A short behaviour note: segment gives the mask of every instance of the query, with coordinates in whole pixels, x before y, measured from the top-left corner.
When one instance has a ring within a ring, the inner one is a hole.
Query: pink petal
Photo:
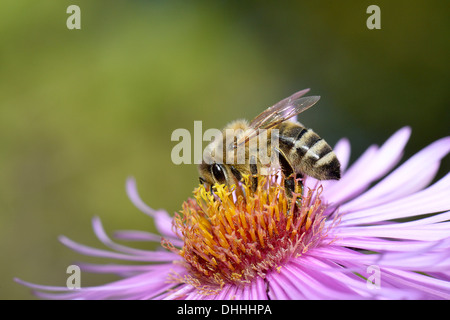
[[[298,263],[291,264],[287,270],[291,272],[290,277],[296,281],[306,297],[310,299],[359,299],[363,298],[359,289],[352,288],[351,284],[353,280],[346,276],[340,276],[336,277],[337,272],[327,272],[324,270],[333,271],[325,264],[316,259],[307,259],[307,267],[301,263],[303,261],[297,260]],[[361,287],[361,283],[358,283],[357,287]],[[358,278],[357,282],[361,282]]]
[[[222,296],[222,292],[219,294],[218,299],[221,300],[235,300],[236,298],[237,287],[238,286],[230,284],[232,285],[228,285],[224,286],[224,289],[225,289],[226,286],[226,290],[225,290],[221,290],[225,292],[224,293]]]
[[[339,238],[334,241],[334,244],[339,246],[348,247],[380,252],[386,251],[389,252],[417,252],[420,250],[427,249],[437,245],[439,241],[434,242],[412,241],[395,241],[382,239],[378,238],[368,237],[347,237],[343,238]]]
[[[146,256],[150,256],[155,252],[153,251],[143,250],[132,248],[118,244],[114,243],[107,235],[103,228],[101,221],[98,217],[94,217],[92,221],[94,232],[100,241],[107,246],[114,250],[129,254],[136,255]]]
[[[296,274],[295,275],[286,270],[287,266],[286,265],[281,268],[280,272],[275,271],[271,273],[271,274],[267,276],[267,281],[269,281],[269,288],[272,284],[272,282],[276,282],[283,291],[287,298],[287,299],[291,300],[306,299],[302,292],[301,288],[303,287]],[[312,299],[315,297],[311,296],[310,298]]]
[[[437,298],[449,300],[450,298],[450,284],[448,281],[444,281],[414,272],[411,272],[389,268],[385,268],[383,271],[383,279],[389,281],[397,286],[405,287],[409,287],[414,290],[417,294],[422,294],[422,298],[435,299]]]
[[[170,294],[163,298],[165,300],[170,300],[185,299],[185,297],[193,292],[197,291],[196,290],[193,286],[187,284],[183,284],[175,290],[170,293]]]
[[[256,300],[267,300],[268,298],[266,291],[266,284],[262,278],[261,277],[257,277],[252,284],[251,289],[252,287],[252,292],[251,294],[253,299]]]
[[[123,240],[132,241],[141,241],[160,242],[162,237],[158,234],[151,233],[146,231],[128,230],[121,230],[119,231],[115,231],[114,234],[114,238]]]
[[[216,299],[219,300],[227,300],[231,297],[230,296],[234,294],[234,285],[230,285],[228,284],[227,286],[226,284],[217,296]]]
[[[150,252],[146,255],[140,255],[138,256],[112,252],[104,250],[93,248],[83,245],[77,243],[63,236],[59,237],[60,242],[75,251],[85,255],[97,257],[101,257],[115,259],[130,261],[140,261],[157,262],[178,260],[181,258],[177,255],[169,252]]]
[[[344,173],[348,165],[350,158],[351,146],[349,140],[345,138],[341,138],[337,143],[333,149],[334,153],[335,153],[340,163],[341,167],[341,173]]]
[[[450,150],[450,136],[439,140],[433,143],[419,152],[375,186],[365,193],[352,201],[342,205],[339,209],[343,212],[358,210],[394,200],[422,189],[431,182],[439,168],[440,161]]]
[[[160,243],[162,239],[161,235],[148,232],[144,231],[128,230],[122,230],[114,232],[114,237],[117,239],[125,240],[130,241],[149,241],[156,242]],[[182,247],[184,243],[183,241],[178,238],[174,238],[168,237],[166,239],[170,241],[173,245],[180,247]]]
[[[424,227],[410,228],[405,229],[401,228],[396,229],[390,228],[384,228],[384,226],[353,227],[349,227],[338,230],[334,233],[338,237],[354,237],[358,236],[363,237],[379,237],[397,239],[428,241],[438,241],[450,237],[450,223],[441,223],[441,224]]]
[[[153,270],[170,268],[173,266],[170,264],[162,264],[132,265],[106,264],[77,263],[83,272],[100,273],[112,273],[122,275],[128,275],[145,272]]]
[[[271,300],[289,300],[289,296],[288,296],[283,288],[283,287],[277,280],[277,278],[273,279],[270,275],[267,278],[269,285],[269,289],[268,294]]]
[[[141,199],[138,193],[135,179],[131,177],[127,179],[126,189],[128,196],[134,205],[140,210],[151,217],[155,220],[155,224],[159,232],[163,235],[170,237],[177,238],[177,235],[173,232],[172,227],[172,217],[170,217],[166,211],[162,210],[155,210],[146,205]]]
[[[396,165],[400,159],[405,145],[409,138],[411,131],[410,127],[404,127],[391,136],[378,150],[375,146],[370,147],[348,170],[340,180],[325,190],[324,189],[323,197],[332,203],[337,204],[350,199],[361,193],[374,181],[384,175]]]
[[[448,195],[448,191],[450,187],[450,174],[448,174],[440,180],[428,188],[416,193],[388,203],[351,213],[344,214],[341,220],[340,227],[350,225],[371,223],[390,220],[443,211],[450,210],[450,203]]]

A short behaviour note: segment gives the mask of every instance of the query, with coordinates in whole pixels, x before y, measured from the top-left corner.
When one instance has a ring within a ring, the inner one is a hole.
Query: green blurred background
[[[67,266],[76,261],[100,261],[74,253],[59,243],[56,236],[63,234],[82,243],[102,247],[92,233],[90,222],[94,214],[101,217],[107,231],[122,229],[154,230],[153,221],[132,206],[125,193],[125,179],[131,175],[136,178],[142,198],[154,208],[164,208],[171,213],[179,210],[183,201],[190,195],[198,180],[195,165],[174,165],[171,161],[171,132],[179,127],[193,131],[193,120],[203,120],[203,129],[223,127],[227,122],[241,117],[250,119],[265,108],[298,90],[311,87],[311,94],[323,96],[318,105],[301,116],[302,122],[313,128],[333,146],[343,136],[351,139],[353,160],[372,143],[380,144],[399,128],[408,124],[414,130],[404,156],[410,156],[433,141],[449,134],[449,8],[444,1],[303,1],[287,2],[283,5],[259,1],[240,4],[236,2],[154,1],[43,1],[3,0],[0,5],[0,248],[2,255],[0,269],[0,299],[33,299],[29,290],[13,282],[13,276],[41,284],[65,285]],[[81,7],[81,30],[68,30],[66,9],[71,3]],[[381,7],[381,30],[368,30],[366,9],[372,3]],[[82,286],[104,283],[115,277],[82,274]],[[449,160],[445,158],[439,176],[449,172]]]

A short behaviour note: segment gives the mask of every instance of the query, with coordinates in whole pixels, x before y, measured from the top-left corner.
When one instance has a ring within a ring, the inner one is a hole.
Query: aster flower
[[[33,289],[38,297],[54,299],[450,299],[450,210],[450,173],[430,186],[438,170],[441,160],[450,150],[450,137],[440,139],[422,150],[396,168],[410,135],[410,128],[406,127],[399,130],[380,147],[374,145],[368,148],[360,158],[347,169],[350,155],[350,142],[344,138],[333,148],[341,163],[342,177],[340,181],[320,181],[307,177],[304,182],[304,194],[291,199],[275,179],[262,179],[256,192],[252,192],[245,183],[231,190],[218,186],[212,195],[201,186],[195,190],[193,199],[188,199],[183,205],[183,210],[172,218],[167,212],[150,208],[139,197],[134,178],[127,181],[127,190],[129,197],[136,207],[154,219],[159,235],[141,231],[119,231],[114,234],[115,238],[123,240],[161,242],[161,250],[151,251],[132,248],[115,242],[105,233],[99,218],[93,218],[93,228],[98,239],[111,250],[95,249],[79,244],[65,237],[60,237],[60,241],[70,248],[85,255],[131,262],[133,264],[79,264],[83,272],[112,273],[124,278],[105,285],[71,290],[66,287],[55,287],[34,284],[17,279],[18,282]],[[301,206],[292,205],[299,196]]]

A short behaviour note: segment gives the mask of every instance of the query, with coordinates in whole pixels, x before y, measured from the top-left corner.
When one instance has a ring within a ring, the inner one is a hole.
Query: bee
[[[306,89],[297,92],[265,110],[257,116],[249,123],[244,120],[238,120],[231,123],[222,130],[223,139],[213,140],[205,150],[202,163],[198,167],[200,183],[210,187],[215,184],[236,185],[240,182],[245,174],[252,178],[252,190],[256,190],[259,175],[267,174],[273,167],[273,160],[268,164],[262,162],[257,152],[250,152],[249,146],[264,130],[268,137],[265,142],[260,143],[257,148],[266,147],[269,157],[277,159],[277,167],[283,172],[285,188],[290,196],[293,192],[302,193],[302,186],[301,181],[305,175],[321,180],[340,180],[340,164],[333,150],[318,134],[299,123],[287,120],[315,105],[321,97],[317,96],[302,97],[310,90]],[[240,148],[243,147],[243,162],[236,161],[236,156]],[[277,142],[275,147],[273,141]]]

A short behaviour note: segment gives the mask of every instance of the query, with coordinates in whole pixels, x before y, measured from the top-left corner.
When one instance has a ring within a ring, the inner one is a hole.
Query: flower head
[[[309,249],[322,243],[322,239],[326,236],[324,210],[319,194],[310,189],[296,206],[296,196],[289,198],[281,185],[277,183],[276,176],[260,178],[258,188],[253,192],[248,178],[241,184],[230,190],[223,185],[216,185],[214,193],[206,191],[203,185],[194,191],[195,200],[191,199],[184,203],[182,214],[175,217],[175,227],[184,243],[181,249],[169,246],[172,251],[177,253],[182,257],[189,275],[179,279],[179,283],[189,283],[203,293],[216,294],[227,284],[239,286],[249,285],[258,277],[264,279],[266,274],[281,267],[292,258],[298,257]]]
[[[127,180],[127,192],[133,203],[142,211],[154,218],[160,235],[139,231],[119,231],[114,236],[119,239],[138,241],[160,241],[165,250],[151,251],[131,248],[112,241],[105,232],[98,217],[93,219],[93,227],[97,237],[112,251],[89,248],[61,236],[60,241],[74,250],[87,255],[136,262],[140,264],[80,265],[82,271],[119,274],[124,279],[104,285],[71,290],[66,287],[54,287],[32,284],[21,280],[17,281],[37,290],[36,294],[42,298],[97,299],[322,299],[450,299],[450,197],[450,173],[428,187],[436,175],[441,160],[450,150],[450,136],[436,141],[393,170],[398,163],[411,130],[407,127],[400,130],[380,147],[372,146],[347,170],[351,144],[345,139],[341,140],[334,149],[341,163],[342,177],[340,181],[318,181],[308,176],[304,181],[304,194],[286,195],[281,182],[274,177],[263,178],[254,193],[246,182],[230,190],[222,186],[216,186],[214,192],[209,192],[201,186],[194,191],[194,198],[186,201],[181,212],[173,218],[164,211],[151,209],[139,198],[134,179]]]

